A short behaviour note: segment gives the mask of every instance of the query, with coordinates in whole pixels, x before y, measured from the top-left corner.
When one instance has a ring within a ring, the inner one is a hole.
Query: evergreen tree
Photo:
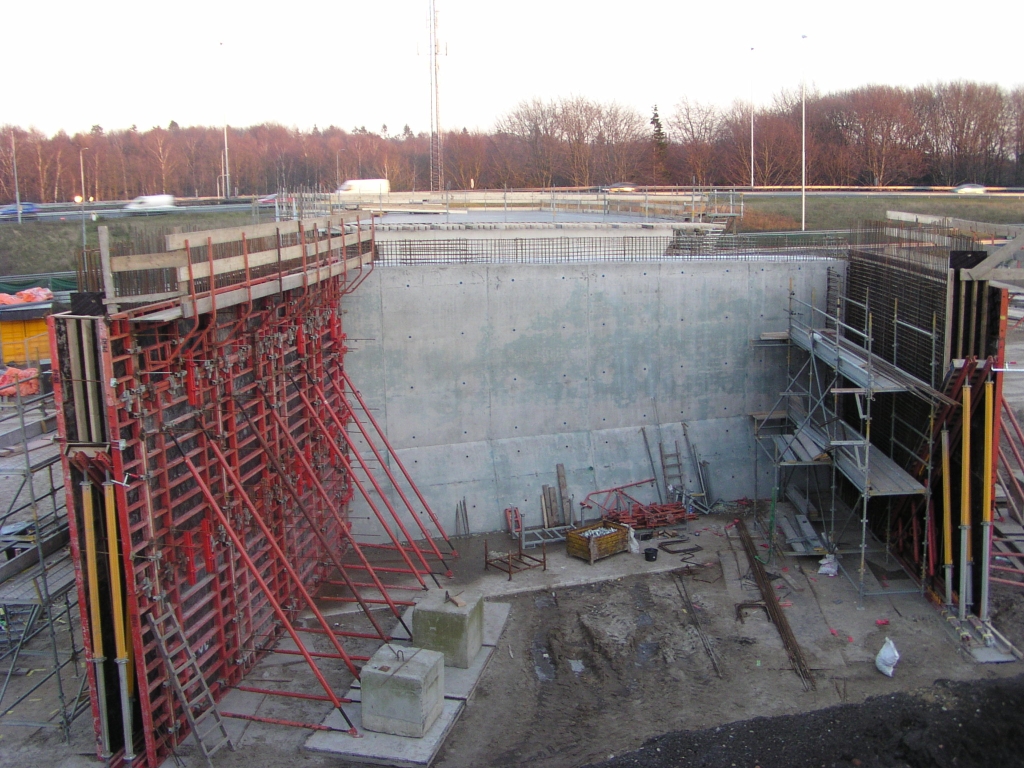
[[[669,143],[667,136],[664,131],[657,105],[653,105],[653,113],[650,122],[653,128],[652,137],[654,184],[661,184],[664,178],[665,168]]]

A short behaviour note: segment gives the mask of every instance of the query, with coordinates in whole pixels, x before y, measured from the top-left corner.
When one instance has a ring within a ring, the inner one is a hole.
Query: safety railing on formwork
[[[797,261],[823,258],[844,259],[848,248],[846,237],[840,233],[791,233],[767,235],[730,235],[715,233],[678,232],[671,236],[644,237],[640,236],[614,237],[473,239],[467,238],[381,241],[377,243],[377,263],[382,266],[398,266],[424,264],[614,262],[694,260],[746,260]]]
[[[149,304],[224,292],[291,275],[320,275],[317,270],[331,270],[357,257],[363,262],[373,253],[373,217],[367,213],[351,212],[315,218],[244,226],[201,233],[186,232],[167,234],[156,252],[137,253],[131,244],[109,243],[107,229],[101,226],[99,255],[87,251],[79,261],[78,276],[80,284],[104,292],[108,304]]]

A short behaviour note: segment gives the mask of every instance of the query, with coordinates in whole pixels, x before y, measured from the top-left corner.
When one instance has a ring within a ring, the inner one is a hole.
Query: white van
[[[137,197],[130,202],[125,206],[124,210],[136,213],[161,213],[176,210],[174,195],[161,194],[159,195],[145,195]]]
[[[337,189],[335,194],[344,195],[378,195],[390,193],[390,182],[386,179],[354,179],[347,180]]]

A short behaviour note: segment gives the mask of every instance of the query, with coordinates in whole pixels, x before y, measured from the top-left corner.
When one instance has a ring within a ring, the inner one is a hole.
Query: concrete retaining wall
[[[828,260],[786,262],[756,261],[421,266],[379,268],[345,303],[345,329],[351,340],[347,369],[446,529],[453,534],[455,502],[466,497],[472,532],[504,528],[503,508],[519,505],[529,525],[540,524],[540,486],[555,483],[555,464],[565,464],[569,489],[577,504],[591,491],[647,478],[653,474],[641,430],[645,426],[658,477],[662,476],[657,444],[683,446],[682,421],[707,464],[714,495],[729,499],[753,495],[754,472],[750,412],[771,408],[786,383],[785,350],[751,344],[762,332],[785,330],[790,280],[799,299],[824,301]],[[352,509],[358,531],[373,533],[359,518],[369,513],[358,502]],[[657,500],[657,490],[650,485],[635,492],[641,500]],[[691,464],[683,457],[685,480],[693,482]]]

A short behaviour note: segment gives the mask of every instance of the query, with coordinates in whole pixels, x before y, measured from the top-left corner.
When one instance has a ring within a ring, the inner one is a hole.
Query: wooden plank
[[[172,251],[174,252],[134,255],[118,256],[110,258],[110,270],[115,273],[153,269],[174,268],[187,265],[187,258],[184,250]]]
[[[342,274],[345,270],[354,271],[358,269],[360,264],[369,265],[373,258],[371,252],[358,257],[353,257],[347,260],[347,264],[335,263],[328,268],[310,269],[306,273],[298,272],[289,274],[279,279],[275,277],[255,284],[249,289],[243,285],[216,295],[217,308],[223,308],[245,302],[250,298],[255,299],[302,287],[304,283],[311,284]],[[182,299],[181,316],[188,318],[193,316],[196,312],[200,314],[212,312],[212,301],[208,294],[199,298],[193,307],[192,302]]]
[[[558,501],[558,496],[556,486],[548,486],[548,507],[554,524],[550,527],[554,527],[564,523]]]
[[[184,293],[180,290],[173,291],[136,295],[124,295],[113,301],[108,299],[104,299],[104,304],[108,306],[122,304],[149,304],[161,302],[181,297]],[[114,309],[109,312],[115,314]]]
[[[107,298],[115,298],[116,292],[111,269],[111,260],[109,248],[109,232],[107,226],[100,226],[98,229],[98,234],[100,253],[101,269],[104,293]]]
[[[297,232],[300,222],[306,230],[331,226],[342,226],[346,223],[354,223],[361,219],[365,221],[369,230],[371,217],[364,212],[346,212],[332,215],[328,217],[309,218],[301,221],[287,221],[220,229],[202,232],[174,233],[166,236],[166,247],[169,252],[183,249],[187,240],[192,247],[206,244],[208,238],[215,244],[238,241],[244,236],[250,240],[271,236],[277,233],[286,234]]]
[[[563,464],[556,464],[556,471],[563,515],[563,523],[570,526],[573,522],[573,516],[572,503],[568,493],[566,472]]]
[[[295,260],[302,259],[302,244],[280,248],[280,258],[277,249],[256,252],[248,255],[248,264],[251,269],[273,263]],[[245,270],[246,256],[236,256],[214,260],[213,267],[215,275]],[[192,275],[194,279],[208,278],[210,273],[210,262],[205,261],[192,264]],[[368,231],[362,233],[361,241],[356,235],[346,236],[345,241],[346,246],[372,239],[372,233]],[[184,262],[178,269],[178,282],[187,282],[189,278],[188,264]],[[306,255],[308,260],[313,260],[317,254],[317,243],[306,242]],[[331,244],[334,251],[340,251],[342,247],[341,237],[333,238]],[[321,259],[325,258],[328,252],[326,248],[327,239],[319,241]]]
[[[545,528],[551,527],[551,522],[548,507],[548,493],[547,495],[548,486],[543,484],[541,495],[541,515],[542,523]]]

